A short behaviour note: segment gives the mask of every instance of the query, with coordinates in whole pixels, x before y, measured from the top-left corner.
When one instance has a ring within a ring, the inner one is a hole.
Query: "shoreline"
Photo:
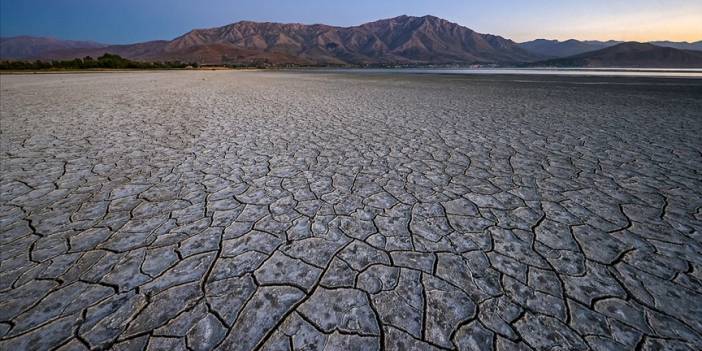
[[[186,71],[200,71],[198,72],[207,71],[257,71],[262,70],[257,68],[237,68],[217,67],[215,68],[191,68],[187,69],[183,68],[161,69],[77,69],[55,70],[0,70],[0,75],[22,75],[45,74],[65,74],[86,73],[84,74],[93,73],[128,73],[135,72],[154,73],[163,72]]]
[[[259,71],[268,72],[296,72],[319,73],[360,74],[401,74],[451,76],[541,76],[564,77],[587,77],[654,78],[691,79],[702,79],[702,69],[683,68],[679,69],[671,68],[505,68],[439,68],[435,67],[425,68],[384,68],[322,67],[239,68],[219,67],[208,67],[206,68],[125,69],[76,69],[54,70],[0,70],[0,75],[68,74],[115,73],[159,73],[183,71],[188,72],[255,72]]]

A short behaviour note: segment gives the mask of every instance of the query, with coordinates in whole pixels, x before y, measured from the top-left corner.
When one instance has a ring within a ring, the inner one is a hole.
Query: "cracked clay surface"
[[[180,72],[1,75],[0,349],[7,350],[505,350],[700,350],[702,343],[702,81],[632,78],[512,77],[266,72]]]

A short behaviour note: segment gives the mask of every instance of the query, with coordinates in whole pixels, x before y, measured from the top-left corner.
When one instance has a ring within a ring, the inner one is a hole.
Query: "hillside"
[[[216,28],[193,30],[170,41],[156,41],[127,45],[118,45],[96,48],[55,50],[35,57],[39,58],[64,59],[88,56],[95,57],[107,52],[136,60],[178,60],[208,64],[239,63],[261,61],[276,64],[434,64],[511,63],[539,60],[546,57],[529,53],[510,40],[494,35],[478,33],[457,24],[432,16],[417,17],[402,16],[351,27],[338,27],[319,24],[312,25],[272,23],[261,23],[244,21]]]
[[[522,48],[532,53],[532,54],[544,56],[551,58],[558,58],[576,55],[587,52],[598,50],[622,43],[615,41],[581,41],[573,39],[562,41],[556,40],[538,39],[536,40],[517,44]]]
[[[82,49],[92,49],[104,47],[108,45],[89,41],[80,41],[64,40],[53,38],[43,37],[17,36],[15,37],[4,37],[0,38],[0,58],[5,59],[24,59],[40,57],[59,50]]]
[[[610,47],[569,57],[542,61],[531,64],[533,66],[560,67],[630,67],[663,68],[702,68],[702,52],[698,51],[683,50],[667,47],[660,47],[649,43],[626,42]]]

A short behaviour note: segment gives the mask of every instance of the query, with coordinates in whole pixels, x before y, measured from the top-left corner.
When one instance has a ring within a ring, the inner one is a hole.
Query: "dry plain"
[[[0,350],[186,350],[374,350],[700,350],[702,346],[702,81],[689,79],[612,78],[513,76],[457,76],[311,72],[179,72],[1,75],[0,278]]]

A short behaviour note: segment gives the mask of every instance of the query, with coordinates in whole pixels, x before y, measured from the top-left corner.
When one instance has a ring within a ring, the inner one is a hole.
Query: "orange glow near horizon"
[[[681,41],[694,42],[702,40],[702,14],[694,11],[686,14],[674,13],[647,13],[631,14],[624,16],[612,16],[601,18],[584,17],[567,25],[560,25],[555,28],[546,28],[541,38],[564,40],[570,39],[587,40],[610,40],[646,42],[651,41]],[[534,34],[520,33],[514,36],[523,41],[535,39]]]
[[[642,42],[663,40],[695,42],[702,40],[702,6],[696,5],[688,7],[667,7],[655,12],[632,8],[630,12],[593,13],[583,12],[559,19],[553,22],[529,20],[511,26],[513,39],[520,42],[541,38],[564,40],[572,39],[583,40],[605,40],[638,41]]]
[[[656,21],[648,22],[643,19],[635,24],[631,20],[627,21],[623,21],[619,24],[615,23],[611,23],[605,28],[590,31],[591,35],[601,38],[609,38],[628,41],[654,41],[659,40],[682,41],[687,41],[692,42],[702,40],[702,15],[691,15],[686,17],[678,17],[674,20],[663,22]],[[586,35],[587,30],[583,28],[578,34],[572,33],[579,37]]]

